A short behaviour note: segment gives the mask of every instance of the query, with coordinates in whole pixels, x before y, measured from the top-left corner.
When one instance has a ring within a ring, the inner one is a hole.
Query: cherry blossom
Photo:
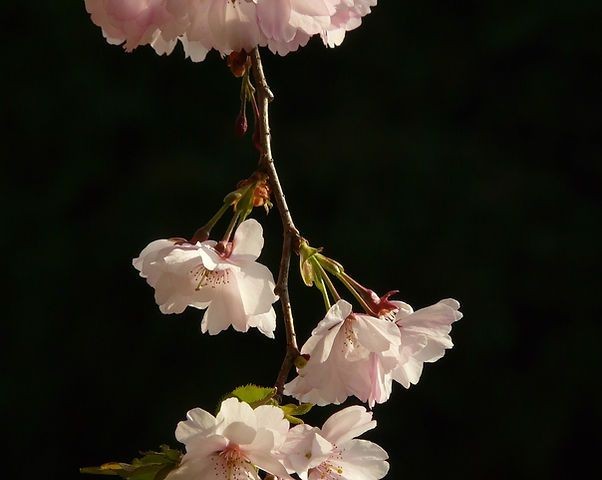
[[[388,455],[380,446],[368,441],[355,438],[376,427],[376,421],[372,420],[372,415],[362,406],[352,406],[335,413],[326,421],[321,429],[302,424],[290,429],[280,452],[285,466],[290,473],[297,473],[302,480],[321,480],[326,479],[349,480],[377,480],[383,478],[389,470]]]
[[[206,310],[201,325],[201,331],[214,335],[232,326],[236,331],[245,332],[251,327],[256,327],[267,336],[273,339],[275,327],[275,313],[271,305],[279,298],[273,293],[275,285],[272,274],[267,267],[255,261],[259,256],[263,247],[263,231],[261,225],[253,218],[241,223],[234,234],[232,242],[220,250],[216,241],[210,240],[193,244],[164,239],[154,241],[147,246],[133,262],[134,266],[155,290],[155,300],[164,314],[181,313],[189,306]]]
[[[95,24],[101,27],[108,42],[114,44],[123,44],[128,52],[141,45],[149,44],[160,54],[170,54],[178,40],[183,44],[185,54],[194,61],[202,61],[210,50],[215,49],[222,55],[244,50],[248,52],[258,46],[267,46],[272,52],[284,55],[305,45],[312,36],[320,35],[325,45],[333,47],[342,43],[346,32],[361,25],[361,18],[370,13],[371,7],[376,5],[376,0],[85,0],[86,8]]]
[[[298,369],[299,376],[285,385],[285,393],[294,397],[301,401],[322,405],[333,403],[340,404],[351,394],[372,405],[376,402],[381,403],[390,397],[390,379],[386,376],[400,363],[399,348],[401,341],[399,329],[396,324],[386,319],[360,314],[352,313],[352,306],[344,300],[339,300],[327,313],[325,317],[313,331],[311,337],[302,347],[301,353],[309,356],[309,360],[305,366]]]
[[[222,402],[219,413],[215,416],[199,408],[188,411],[187,420],[179,423],[176,430],[176,439],[186,446],[186,452],[179,467],[167,476],[167,480],[260,480],[257,468],[274,475],[281,479],[294,480],[287,473],[276,453],[285,440],[289,427],[280,408],[273,406],[260,406],[254,409],[249,405],[233,397]]]
[[[124,44],[125,51],[131,51],[141,45],[152,44],[159,53],[170,54],[177,42],[177,38],[186,24],[183,19],[173,15],[169,8],[170,0],[85,0],[85,6],[93,22],[102,28],[103,34],[110,44]]]
[[[459,311],[460,303],[453,299],[444,299],[433,305],[414,311],[411,306],[405,303],[395,301],[391,302],[397,307],[394,320],[400,331],[402,344],[398,347],[400,362],[391,373],[391,378],[408,388],[419,381],[424,363],[432,363],[443,357],[446,349],[452,349],[453,345],[450,335],[452,323],[461,319],[463,314]]]

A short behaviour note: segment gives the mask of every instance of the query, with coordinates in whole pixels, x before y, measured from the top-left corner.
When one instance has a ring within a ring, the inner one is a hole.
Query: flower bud
[[[236,119],[235,124],[235,134],[240,137],[244,136],[248,130],[248,123],[246,115],[244,109],[241,109]]]

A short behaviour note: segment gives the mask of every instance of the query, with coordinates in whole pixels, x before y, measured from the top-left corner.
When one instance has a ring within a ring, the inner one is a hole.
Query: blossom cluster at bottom
[[[375,443],[355,438],[376,426],[371,413],[361,406],[347,407],[334,414],[326,421],[321,429],[304,424],[290,428],[281,408],[271,405],[264,405],[253,409],[250,405],[235,398],[229,398],[222,402],[219,413],[215,416],[199,408],[189,411],[186,420],[179,423],[176,430],[176,438],[187,447],[180,466],[167,475],[167,480],[259,480],[259,470],[266,472],[282,480],[286,479],[293,480],[292,474],[297,474],[302,480],[379,480],[388,473],[387,453]]]

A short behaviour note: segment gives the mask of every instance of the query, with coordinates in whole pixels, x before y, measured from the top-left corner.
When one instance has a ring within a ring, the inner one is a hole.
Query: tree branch
[[[287,349],[275,385],[278,395],[282,395],[285,383],[296,359],[299,355],[291,304],[288,289],[288,281],[291,257],[293,249],[297,249],[300,241],[300,235],[293,221],[278,175],[271,152],[271,141],[269,119],[269,104],[274,97],[268,85],[264,72],[258,47],[251,54],[252,69],[257,93],[259,115],[258,122],[261,150],[260,168],[268,175],[271,190],[282,221],[283,231],[283,244],[278,277],[275,292],[280,298],[286,333]]]

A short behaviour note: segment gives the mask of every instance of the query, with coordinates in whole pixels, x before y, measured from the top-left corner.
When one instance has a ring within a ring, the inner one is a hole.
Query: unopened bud
[[[235,134],[240,137],[244,136],[248,130],[248,123],[246,115],[244,111],[244,109],[242,109],[239,113],[236,119],[235,124]]]

